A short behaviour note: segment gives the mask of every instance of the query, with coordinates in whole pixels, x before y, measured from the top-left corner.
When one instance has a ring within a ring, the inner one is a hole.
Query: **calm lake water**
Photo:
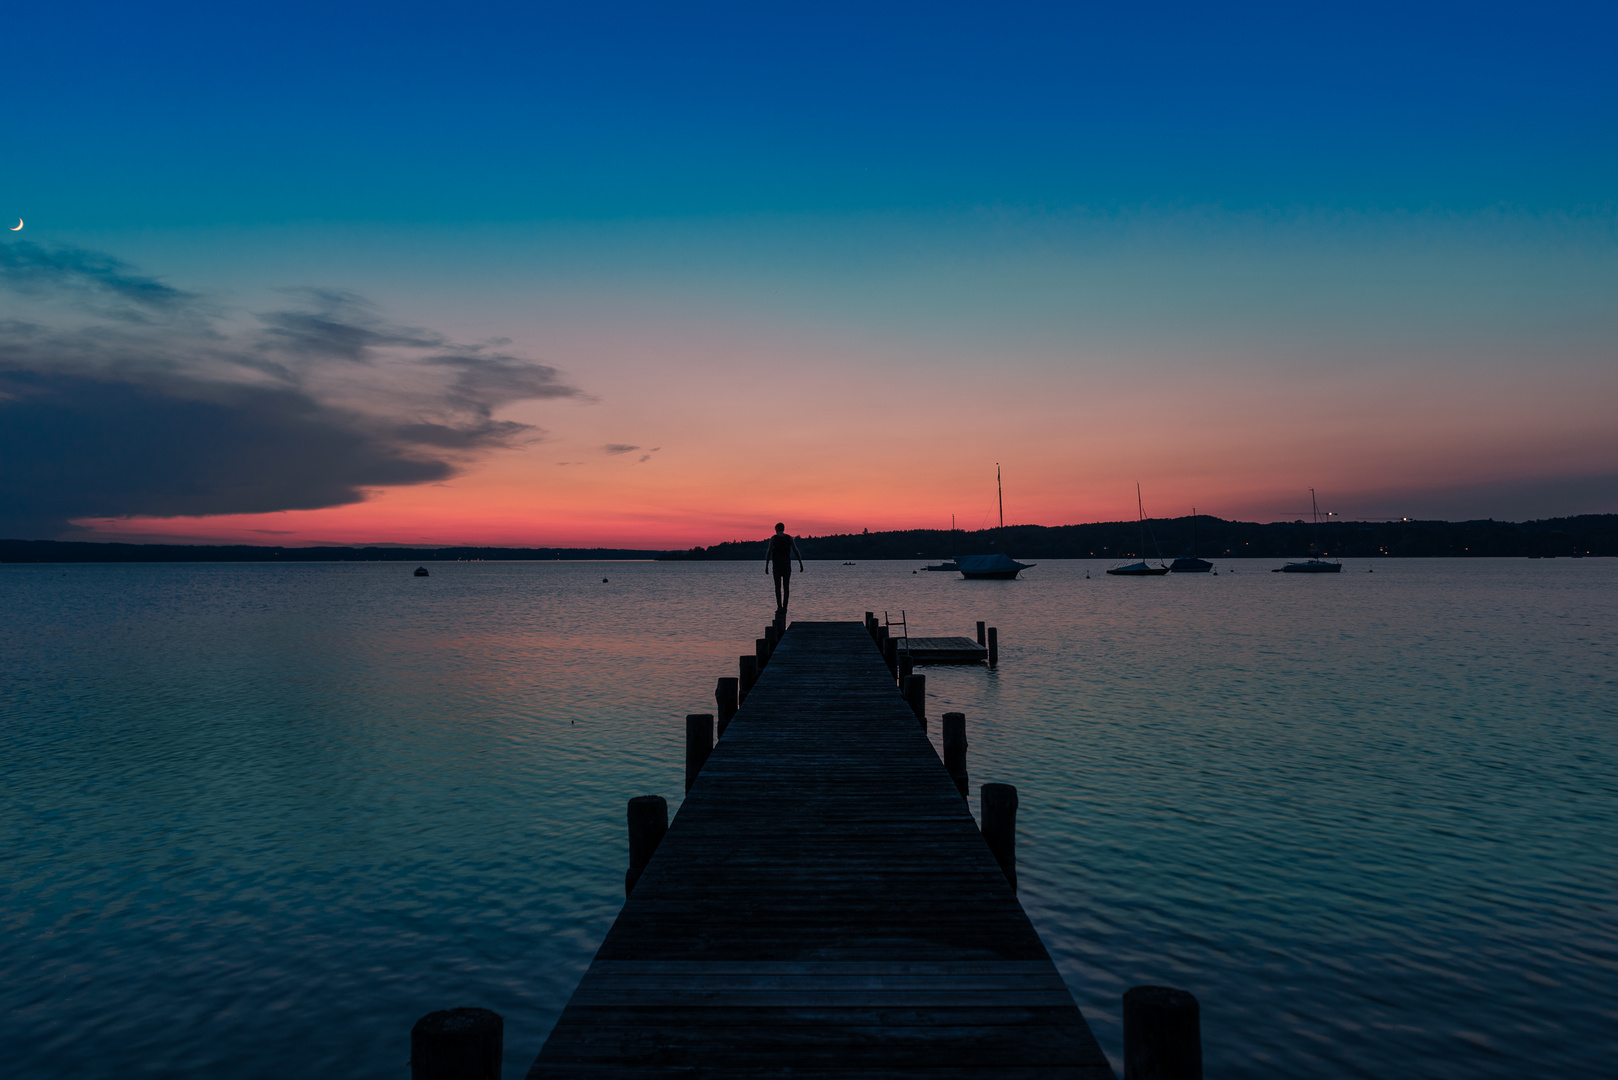
[[[750,564],[459,563],[417,580],[400,564],[0,565],[0,1041],[9,1075],[24,1077],[406,1077],[410,1023],[431,1009],[477,1003],[506,1016],[508,1078],[525,1071],[619,908],[625,862],[624,801],[637,794],[681,795],[684,713],[711,710],[714,678],[730,674],[772,612],[768,577]],[[1618,560],[1393,560],[1353,564],[1331,578],[1268,574],[1271,563],[1225,563],[1219,575],[1111,580],[1098,562],[1045,562],[1016,582],[969,582],[896,563],[814,564],[796,580],[795,618],[859,620],[865,610],[906,609],[914,634],[970,633],[977,618],[1001,628],[1001,669],[929,669],[929,717],[954,708],[968,714],[972,779],[1018,785],[1020,896],[1107,1052],[1120,1063],[1119,994],[1138,982],[1174,983],[1201,997],[1208,1076],[1518,1077],[1611,1075],[1618,1036]]]

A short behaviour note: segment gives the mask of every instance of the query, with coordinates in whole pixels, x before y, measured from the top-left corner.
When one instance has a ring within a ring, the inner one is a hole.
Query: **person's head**
[[[779,522],[774,525],[775,533],[782,533],[784,530],[784,523]]]

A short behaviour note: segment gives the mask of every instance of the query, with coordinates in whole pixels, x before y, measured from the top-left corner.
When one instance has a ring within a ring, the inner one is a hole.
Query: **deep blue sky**
[[[1618,96],[1613,6],[1345,6],[1187,7],[936,5],[456,5],[332,4],[30,5],[10,12],[0,95],[8,104],[4,204],[67,227],[323,221],[488,221],[1001,204],[1038,207],[1166,205],[1573,210],[1611,203]]]
[[[33,6],[7,13],[0,213],[28,221],[0,243],[0,437],[0,528],[47,535],[74,520],[111,534],[682,546],[750,534],[787,515],[805,532],[933,524],[985,515],[996,461],[1014,477],[1011,519],[1047,523],[1133,517],[1138,480],[1152,512],[1292,519],[1309,487],[1345,515],[1527,518],[1618,509],[1618,7],[1606,6],[970,6],[213,4]]]

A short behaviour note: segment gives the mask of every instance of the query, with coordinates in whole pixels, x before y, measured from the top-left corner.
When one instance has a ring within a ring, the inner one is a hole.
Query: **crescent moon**
[[[23,229],[24,225],[23,219],[19,218],[18,225],[10,229],[10,231],[19,231]]]

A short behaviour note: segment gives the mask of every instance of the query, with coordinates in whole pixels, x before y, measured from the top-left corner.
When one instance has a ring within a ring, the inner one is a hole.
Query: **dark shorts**
[[[772,562],[772,574],[776,577],[789,577],[792,573],[790,560],[789,562]]]

